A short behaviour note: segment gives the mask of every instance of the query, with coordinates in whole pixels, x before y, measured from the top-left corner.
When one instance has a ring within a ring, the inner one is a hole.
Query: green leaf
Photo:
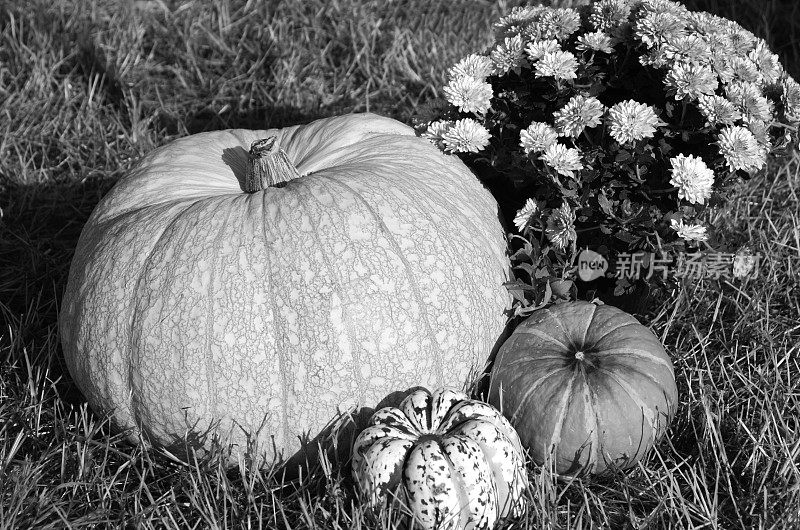
[[[597,197],[598,203],[601,208],[603,212],[610,216],[614,216],[612,204],[603,192],[600,192]]]
[[[630,244],[638,240],[638,237],[625,230],[621,230],[613,234],[616,238],[626,243]]]
[[[615,162],[619,163],[628,161],[632,159],[632,154],[627,150],[621,149],[617,154],[615,158]]]
[[[514,266],[514,270],[521,270],[527,273],[530,277],[534,277],[537,271],[537,270],[532,264],[528,263],[521,263]]]

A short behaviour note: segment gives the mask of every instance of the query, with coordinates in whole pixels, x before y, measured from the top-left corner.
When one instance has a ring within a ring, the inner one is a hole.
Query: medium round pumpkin
[[[266,457],[290,456],[301,447],[300,437],[313,437],[343,409],[378,402],[390,392],[419,385],[459,385],[480,365],[502,332],[509,300],[503,284],[508,269],[505,240],[494,199],[456,157],[444,155],[402,123],[373,115],[349,115],[277,130],[231,130],[203,133],[179,139],[150,153],[103,198],[83,229],[70,270],[60,318],[60,331],[69,372],[93,408],[112,413],[117,425],[156,443],[177,448],[210,433],[240,449],[252,441]]]
[[[369,508],[379,508],[394,498],[409,510],[417,527],[436,529],[452,528],[464,529],[491,528],[497,520],[509,514],[519,514],[524,507],[524,491],[528,484],[519,437],[507,420],[497,410],[486,403],[469,399],[466,394],[447,389],[439,389],[432,394],[423,388],[408,395],[399,406],[380,409],[371,417],[369,426],[358,435],[354,444],[352,473],[360,492]]]
[[[541,465],[551,453],[558,474],[602,473],[612,466],[623,469],[634,465],[663,434],[674,414],[677,403],[677,391],[672,363],[659,340],[632,316],[614,307],[580,301],[557,304],[534,312],[517,327],[498,351],[490,377],[489,402],[501,409],[517,430],[532,459]]]

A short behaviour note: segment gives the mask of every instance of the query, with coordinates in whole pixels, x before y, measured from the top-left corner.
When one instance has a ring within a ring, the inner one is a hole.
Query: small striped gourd
[[[462,385],[472,371],[481,368],[504,328],[510,297],[503,286],[508,270],[505,238],[494,199],[457,157],[445,155],[409,127],[391,119],[368,114],[334,117],[284,129],[213,131],[181,138],[146,155],[102,200],[83,229],[70,270],[59,323],[66,362],[73,379],[94,409],[112,414],[116,425],[153,443],[180,451],[185,441],[204,448],[214,435],[238,453],[250,442],[268,459],[280,455],[288,458],[301,449],[301,438],[315,438],[342,410],[376,404],[392,392],[420,385]]]
[[[665,431],[676,410],[677,392],[672,363],[659,340],[632,316],[612,306],[579,301],[556,304],[533,313],[517,327],[498,351],[491,373],[489,402],[501,409],[517,430],[532,459],[541,464],[552,458],[556,473],[567,475],[604,472],[611,466],[624,469],[638,462]]]
[[[447,389],[439,389],[432,394],[423,388],[408,395],[399,406],[380,409],[371,417],[369,426],[358,435],[353,448],[353,476],[366,505],[374,510],[394,500],[409,510],[417,529],[491,529],[497,520],[510,514],[519,515],[525,506],[524,491],[528,484],[519,437],[506,419],[493,407],[483,402],[469,399],[465,394]]]

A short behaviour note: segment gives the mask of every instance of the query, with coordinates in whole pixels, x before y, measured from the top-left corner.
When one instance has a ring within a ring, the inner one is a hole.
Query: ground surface
[[[447,65],[486,44],[490,23],[512,3],[459,0],[435,5],[422,0],[269,2],[90,2],[55,0],[31,2],[0,2],[0,528],[130,527],[366,527],[365,516],[355,502],[350,481],[325,468],[301,483],[283,489],[275,470],[242,468],[225,472],[215,460],[185,461],[124,443],[102,418],[92,414],[64,371],[56,324],[68,267],[80,230],[96,202],[141,155],[174,138],[199,131],[232,127],[263,128],[303,122],[323,116],[369,109],[408,122],[419,104],[439,94]],[[636,471],[607,479],[559,484],[546,469],[531,467],[531,508],[524,522],[532,527],[581,528],[800,528],[800,205],[800,165],[796,158],[772,165],[766,175],[743,186],[719,218],[726,231],[749,240],[762,256],[758,277],[744,284],[692,282],[675,291],[673,300],[647,314],[647,322],[667,346],[676,368],[681,404],[669,435]],[[696,0],[691,5],[729,16],[769,40],[796,78],[800,67],[800,13],[792,0],[721,2]]]

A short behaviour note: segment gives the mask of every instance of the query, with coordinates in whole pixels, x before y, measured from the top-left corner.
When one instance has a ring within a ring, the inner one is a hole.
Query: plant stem
[[[687,110],[687,104],[686,99],[682,99],[682,112],[679,126],[682,127],[683,125]]]
[[[675,191],[678,190],[678,187],[672,187],[670,188],[663,189],[657,190],[650,190],[649,193],[652,194],[657,194],[670,193]]]
[[[581,132],[589,143],[590,146],[594,147],[595,145],[590,136],[587,129],[585,127],[584,130]]]
[[[248,154],[248,168],[245,176],[244,191],[248,193],[254,193],[269,187],[280,187],[290,180],[301,176],[297,169],[289,159],[285,151],[279,146],[276,135],[254,141]]]

